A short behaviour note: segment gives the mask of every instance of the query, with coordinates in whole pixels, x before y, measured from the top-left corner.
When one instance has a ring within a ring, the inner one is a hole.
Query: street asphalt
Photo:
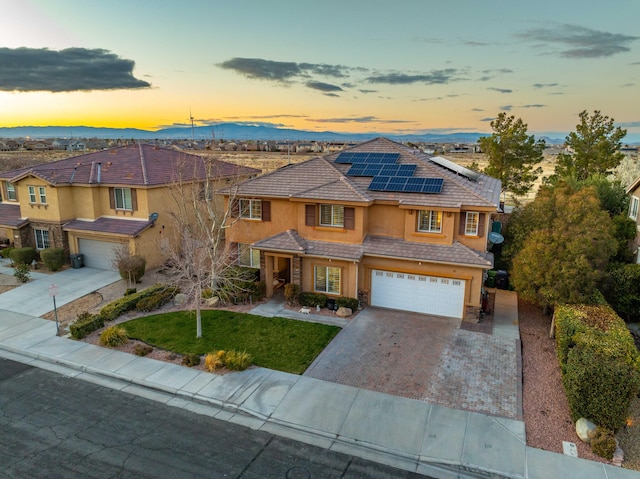
[[[52,304],[48,292],[51,283],[59,284],[65,303],[118,280],[117,273],[81,267],[33,279],[30,283],[0,295],[0,356],[132,394],[161,403],[333,451],[373,461],[403,470],[440,478],[500,477],[538,479],[562,478],[618,479],[639,477],[638,473],[617,467],[527,447],[524,422],[461,410],[282,372],[258,368],[220,376],[121,352],[57,336],[54,322],[36,317],[52,310]],[[494,326],[501,334],[517,337],[517,298],[515,293],[498,290],[495,303]],[[28,295],[16,292],[28,287]],[[0,273],[9,273],[1,264]]]

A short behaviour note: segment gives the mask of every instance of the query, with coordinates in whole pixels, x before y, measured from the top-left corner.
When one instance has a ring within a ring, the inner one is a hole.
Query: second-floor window
[[[478,236],[479,218],[479,212],[466,212],[466,219],[464,233],[467,236]]]
[[[253,219],[258,220],[262,219],[262,204],[261,200],[249,199],[239,199],[239,214],[240,218],[249,219]]]
[[[17,199],[15,185],[8,183],[6,185],[7,199],[12,201],[16,201]]]
[[[340,227],[344,227],[344,206],[340,205],[334,205],[320,204],[320,226]]]
[[[421,210],[418,214],[418,231],[422,232],[437,233],[441,233],[442,229],[442,211],[426,210]]]
[[[40,203],[45,204],[47,203],[46,193],[46,189],[44,186],[40,186],[39,188],[38,186],[38,191]]]
[[[636,197],[632,197],[631,200],[630,204],[629,217],[633,219],[633,220],[637,220],[639,207],[640,200]]]
[[[133,208],[131,189],[129,188],[114,188],[115,209],[123,210],[127,210],[131,211]]]
[[[46,193],[46,189],[43,185],[36,188],[35,186],[28,186],[29,202],[33,204],[37,203],[39,198],[40,204],[46,204],[47,202]]]

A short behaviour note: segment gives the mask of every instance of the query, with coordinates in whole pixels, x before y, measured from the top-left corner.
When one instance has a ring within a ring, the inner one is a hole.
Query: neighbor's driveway
[[[334,339],[307,370],[305,376],[390,394],[422,400],[452,408],[469,410],[516,419],[520,418],[518,341],[513,339],[459,329],[460,320],[369,307],[358,314]]]

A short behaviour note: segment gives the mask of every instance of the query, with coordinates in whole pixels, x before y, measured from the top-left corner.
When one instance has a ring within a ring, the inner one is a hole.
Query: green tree
[[[504,192],[509,192],[515,195],[524,195],[532,188],[533,184],[542,172],[541,168],[534,167],[543,160],[544,140],[536,141],[533,135],[527,135],[527,125],[521,119],[501,113],[490,124],[494,132],[491,136],[483,137],[478,140],[483,152],[488,156],[489,163],[483,172],[502,181],[502,188]]]
[[[607,273],[603,279],[601,288],[605,298],[618,315],[628,322],[637,322],[640,318],[640,264],[621,264],[617,263]]]
[[[563,183],[547,191],[546,204],[551,207],[544,223],[539,224],[524,240],[522,248],[513,259],[512,276],[513,284],[524,299],[537,303],[546,309],[550,306],[562,303],[590,303],[598,296],[597,287],[610,259],[617,251],[617,242],[613,234],[612,222],[608,213],[600,208],[600,202],[594,187],[583,188],[576,192],[570,186]]]
[[[556,177],[571,177],[581,181],[594,174],[608,175],[620,164],[624,156],[620,151],[621,141],[626,135],[627,131],[619,127],[615,127],[613,119],[603,115],[596,109],[591,117],[585,109],[579,114],[580,122],[576,127],[576,131],[569,134],[566,138],[566,145],[571,149],[572,153],[562,153],[558,155],[557,162],[554,173]]]

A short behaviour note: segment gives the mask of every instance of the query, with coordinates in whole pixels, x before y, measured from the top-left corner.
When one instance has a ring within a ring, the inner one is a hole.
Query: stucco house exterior
[[[498,212],[501,184],[499,180],[463,168],[442,158],[429,156],[419,151],[384,138],[378,138],[347,149],[286,167],[242,183],[232,204],[236,218],[228,229],[226,238],[237,252],[240,264],[260,268],[261,278],[266,281],[268,297],[284,283],[297,283],[303,291],[321,292],[328,295],[358,298],[361,304],[460,318],[476,314],[481,305],[484,275],[492,266],[492,256],[488,251],[488,234],[491,230],[492,215]]]
[[[20,169],[0,173],[0,236],[8,239],[14,247],[32,246],[39,250],[50,247],[63,247],[67,254],[82,253],[85,265],[105,269],[114,269],[113,261],[118,250],[124,247],[131,254],[140,254],[146,258],[148,268],[159,266],[165,259],[162,249],[171,241],[176,241],[170,214],[174,203],[169,190],[179,179],[197,186],[213,178],[222,182],[242,180],[257,175],[258,170],[142,143],[137,143]]]
[[[637,177],[627,189],[627,193],[630,197],[629,211],[628,215],[636,224],[636,237],[632,244],[633,251],[636,256],[636,262],[640,264],[640,216],[639,212],[640,208],[640,177]]]

